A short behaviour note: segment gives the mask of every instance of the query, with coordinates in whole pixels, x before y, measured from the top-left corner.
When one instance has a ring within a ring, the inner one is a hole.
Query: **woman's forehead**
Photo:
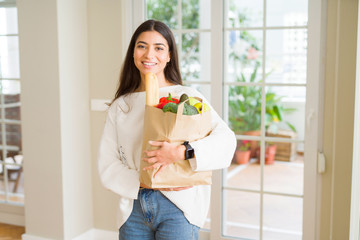
[[[168,46],[168,42],[167,41],[159,32],[155,31],[144,31],[146,32],[142,32],[138,37],[136,41],[136,44],[141,41],[141,42],[149,44],[163,44],[167,46]]]

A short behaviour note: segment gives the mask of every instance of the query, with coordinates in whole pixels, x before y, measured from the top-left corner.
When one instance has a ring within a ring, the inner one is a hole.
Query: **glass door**
[[[224,11],[224,110],[229,125],[237,135],[238,145],[231,167],[225,171],[223,187],[223,227],[222,232],[224,236],[252,239],[274,239],[295,240],[302,239],[302,232],[304,184],[304,148],[307,57],[307,1],[302,0],[292,1],[273,0],[263,1],[225,0]]]

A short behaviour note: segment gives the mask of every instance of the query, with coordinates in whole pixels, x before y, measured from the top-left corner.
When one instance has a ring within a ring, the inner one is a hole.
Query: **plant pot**
[[[251,152],[250,156],[251,158],[255,158],[257,157],[258,141],[254,141],[250,140],[249,143],[250,141],[250,150]],[[261,133],[260,130],[257,130],[253,131],[248,131],[244,133],[244,135],[255,136],[260,136]]]
[[[265,164],[270,165],[268,164],[273,164],[275,159],[276,151],[277,146],[275,145],[269,145],[271,146],[266,146],[265,153]],[[258,157],[258,162],[260,162],[260,152],[261,150],[259,146],[257,153]]]
[[[250,158],[251,151],[250,150],[244,151],[236,150],[235,153],[235,160],[237,164],[247,164],[249,162]]]

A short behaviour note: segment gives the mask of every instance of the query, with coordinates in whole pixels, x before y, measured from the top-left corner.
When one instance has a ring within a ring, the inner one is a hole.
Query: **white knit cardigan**
[[[144,116],[145,102],[145,92],[136,92],[120,98],[113,102],[109,108],[100,144],[98,156],[98,167],[100,178],[104,187],[118,195],[119,199],[117,224],[119,228],[127,219],[130,215],[133,207],[133,202],[137,197],[140,185],[139,178]],[[194,171],[214,170],[229,167],[236,147],[236,139],[234,134],[223,120],[219,116],[210,105],[212,114],[212,131],[210,135],[200,140],[190,143],[195,151],[196,159],[192,160],[190,163]],[[181,209],[189,222],[200,227],[204,226],[210,203],[210,196],[211,186],[195,186],[189,189],[181,191],[162,191],[162,193],[180,209]],[[160,88],[160,97],[167,96],[169,92],[174,96],[179,96],[183,93],[193,96],[197,96],[203,99],[205,103],[210,104],[206,100],[202,94],[192,88],[179,85]]]

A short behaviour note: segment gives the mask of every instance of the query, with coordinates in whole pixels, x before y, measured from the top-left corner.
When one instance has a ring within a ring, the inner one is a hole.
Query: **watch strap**
[[[186,147],[185,154],[185,160],[192,159],[190,158],[194,158],[194,150],[190,144],[189,145],[189,141],[186,141],[182,144]]]

